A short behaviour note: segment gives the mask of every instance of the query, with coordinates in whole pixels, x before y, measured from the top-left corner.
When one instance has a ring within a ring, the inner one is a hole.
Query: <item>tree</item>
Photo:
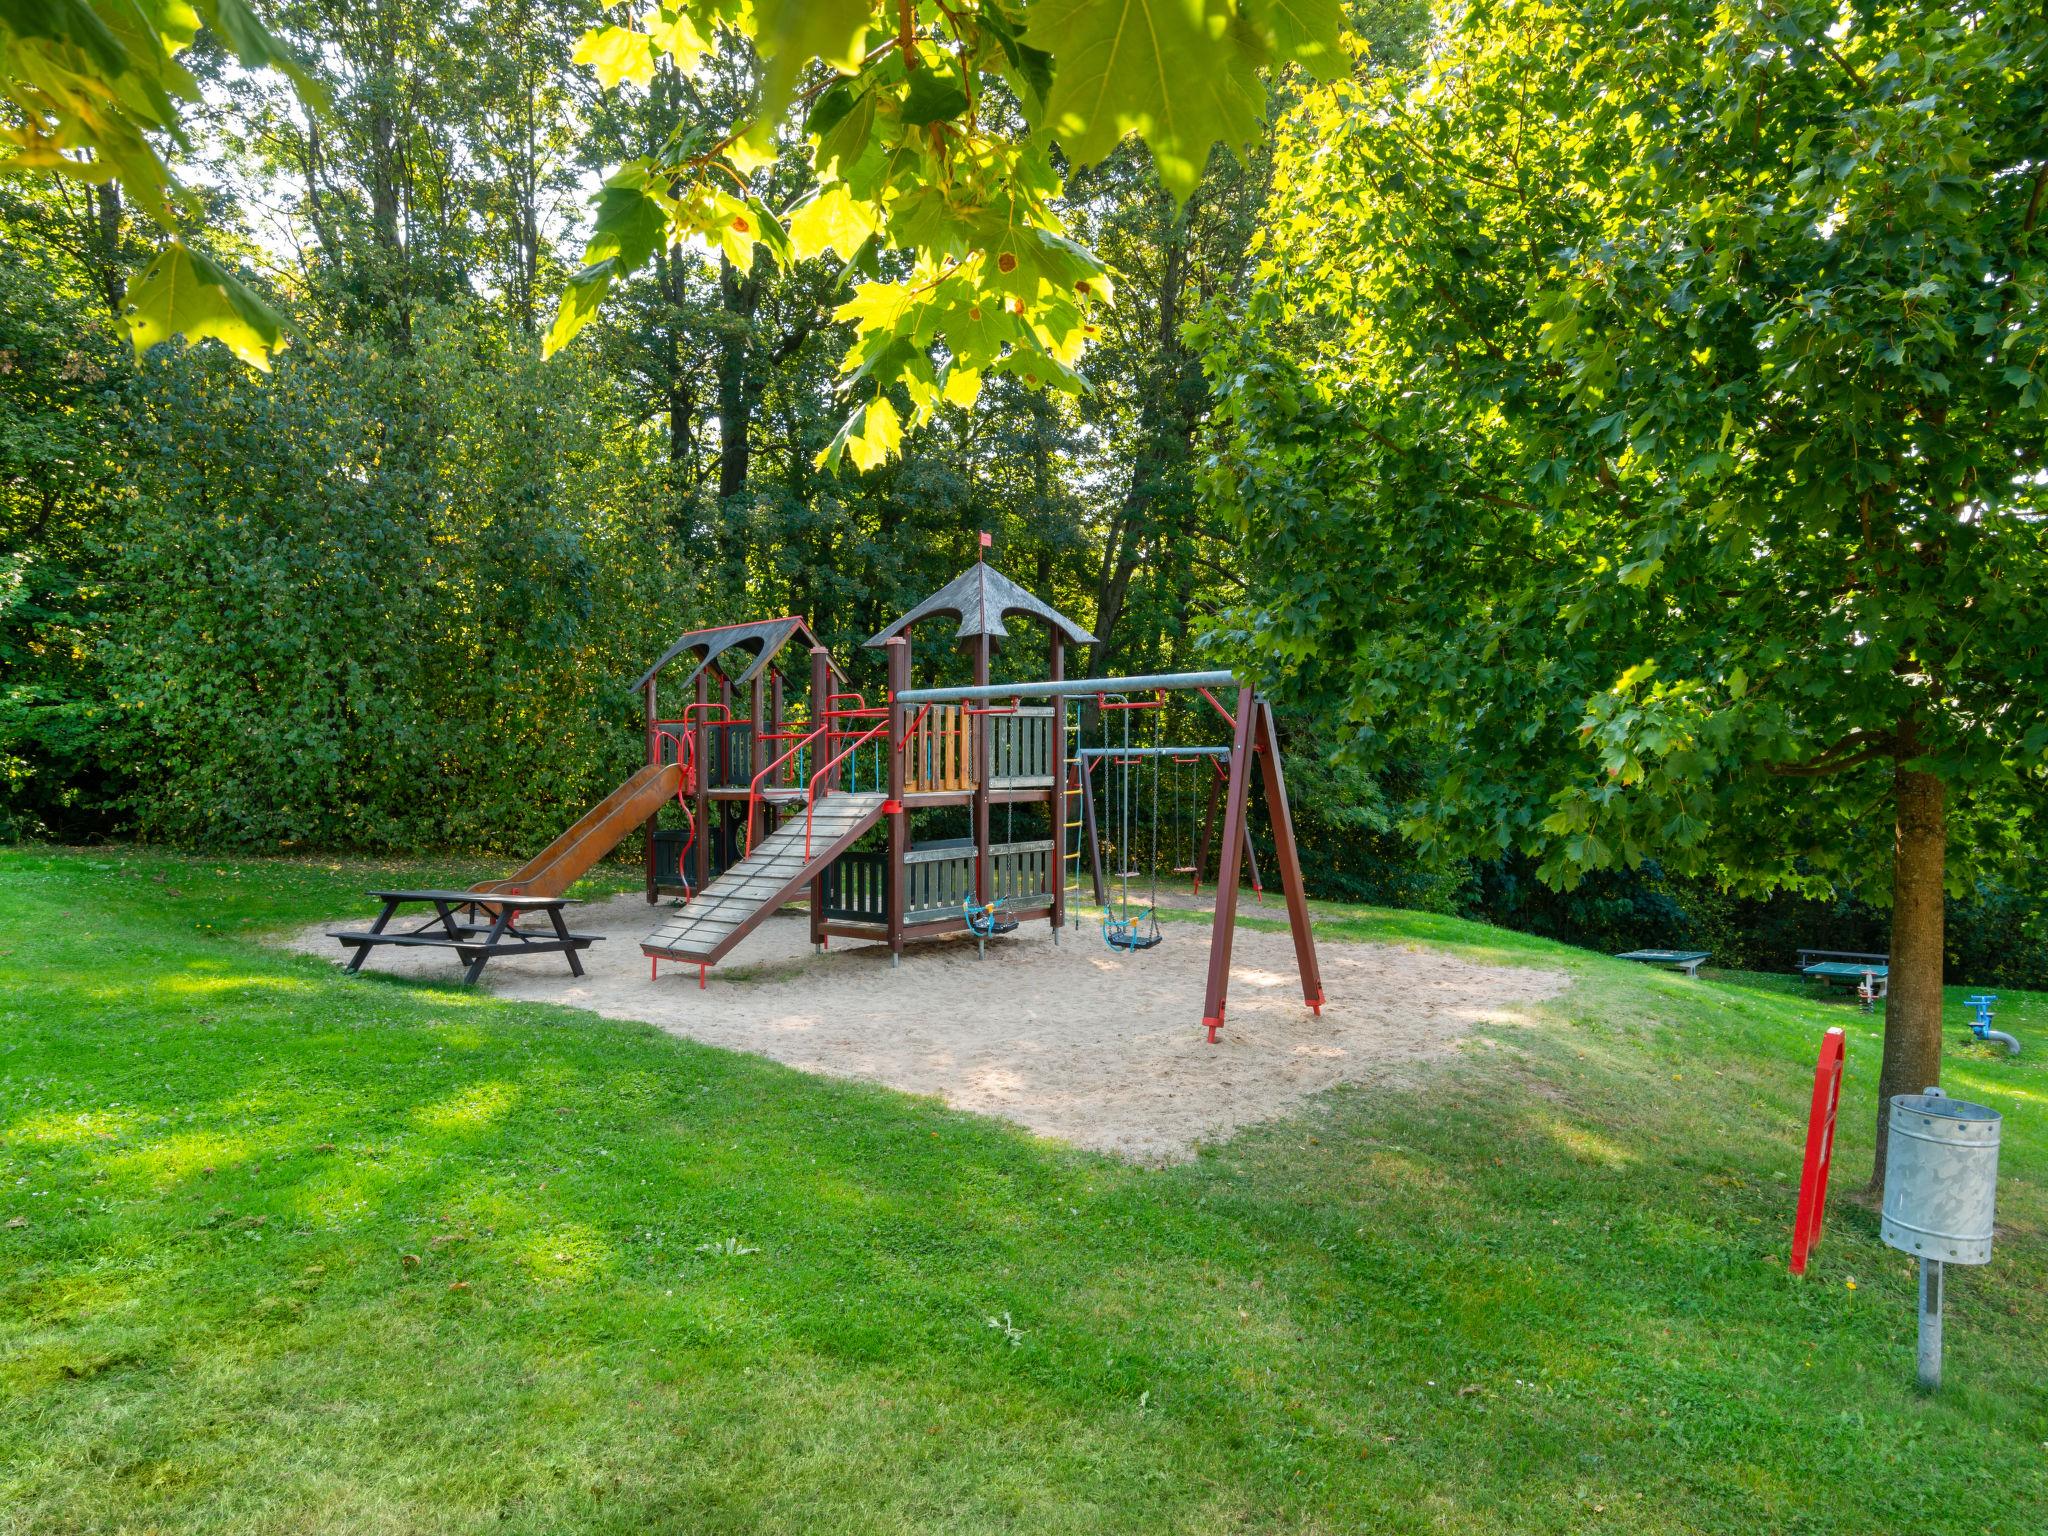
[[[1879,1104],[1879,1181],[1886,1096],[1936,1082],[1941,1058],[1942,888],[2041,806],[2048,761],[2048,608],[2041,451],[2048,445],[2048,266],[2041,220],[2048,177],[2048,36],[2030,5],[1725,5],[1705,0],[1482,0],[1459,11],[1418,78],[1345,82],[1312,98],[1287,136],[1261,288],[1248,313],[1208,332],[1226,419],[1210,484],[1267,554],[1234,636],[1305,699],[1346,721],[1349,751],[1364,760],[1421,743],[1443,763],[1409,806],[1408,832],[1439,853],[1532,855],[1549,882],[1657,858],[1743,890],[1847,884],[1891,902],[1892,968]]]
[[[836,312],[857,329],[846,363],[854,406],[818,461],[871,467],[898,451],[906,419],[891,392],[908,392],[910,426],[928,421],[941,403],[972,404],[987,373],[1005,373],[1034,388],[1079,389],[1078,364],[1112,284],[1100,260],[1067,237],[1055,208],[1054,140],[1073,163],[1096,163],[1133,131],[1146,141],[1167,187],[1185,199],[1219,139],[1241,153],[1263,130],[1262,66],[1298,62],[1327,78],[1345,70],[1338,0],[1190,5],[1181,0],[1037,0],[1027,7],[1000,0],[959,7],[930,0],[670,0],[588,33],[576,53],[608,85],[651,86],[665,64],[689,77],[718,55],[721,35],[749,40],[762,58],[756,111],[716,139],[699,124],[654,153],[629,160],[606,181],[583,271],[571,281],[545,346],[553,352],[586,325],[613,284],[676,242],[709,244],[741,272],[832,251],[870,276]],[[819,189],[782,222],[747,176],[773,159],[777,128],[793,105],[814,148]]]

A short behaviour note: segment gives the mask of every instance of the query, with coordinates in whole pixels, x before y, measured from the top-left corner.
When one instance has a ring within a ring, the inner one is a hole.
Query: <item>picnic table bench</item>
[[[382,945],[452,949],[465,963],[464,983],[475,983],[489,959],[504,955],[564,953],[573,976],[585,974],[577,954],[603,936],[569,932],[562,915],[571,898],[557,896],[511,895],[462,890],[425,889],[421,890],[376,890],[366,893],[382,901],[382,909],[367,931],[330,931],[330,936],[355,950],[346,968],[350,974],[357,972],[372,948]],[[387,926],[401,907],[418,904],[432,905],[435,914],[413,929],[390,933]],[[546,913],[552,931],[525,930],[516,926],[519,918],[530,913]]]
[[[1616,958],[1648,964],[1662,965],[1682,971],[1690,978],[1696,978],[1699,967],[1710,958],[1711,952],[1662,949],[1639,949],[1617,954]]]

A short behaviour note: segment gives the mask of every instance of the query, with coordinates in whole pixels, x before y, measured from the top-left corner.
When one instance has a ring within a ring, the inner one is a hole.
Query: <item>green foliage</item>
[[[96,643],[106,595],[96,578],[101,530],[118,507],[123,447],[119,420],[127,388],[126,360],[91,315],[92,297],[48,268],[0,261],[0,834],[75,834],[101,826],[107,801],[117,792],[107,784],[104,689]],[[27,237],[36,231],[31,209],[0,202],[14,230]]]
[[[297,60],[269,33],[241,0],[178,0],[146,5],[129,0],[40,0],[0,10],[0,96],[11,109],[0,136],[14,150],[0,171],[50,174],[93,185],[117,182],[149,220],[171,238],[152,263],[126,317],[138,352],[169,335],[218,338],[246,362],[263,369],[285,341],[276,313],[235,274],[186,245],[183,230],[198,201],[179,184],[152,135],[185,145],[184,105],[201,100],[199,84],[179,60],[204,24],[249,69],[274,69],[289,77],[310,105],[320,102],[321,92]]]
[[[124,599],[105,642],[120,748],[142,764],[132,810],[147,834],[222,847],[441,845],[496,850],[537,847],[558,831],[564,805],[590,804],[615,784],[638,754],[630,682],[668,631],[676,577],[630,447],[614,443],[563,373],[431,309],[417,318],[412,349],[401,359],[347,344],[298,349],[263,387],[199,358],[157,363],[142,378],[136,502],[112,576]]]
[[[1848,885],[1881,894],[1888,873],[1891,767],[1934,772],[1955,786],[1962,858],[2003,856],[2039,805],[2048,747],[2048,567],[2037,472],[2048,433],[2048,258],[2041,226],[2048,40],[2030,6],[1735,10],[1714,4],[1512,3],[1462,9],[1417,79],[1358,79],[1310,96],[1285,139],[1259,297],[1211,327],[1212,369],[1227,415],[1210,486],[1265,550],[1235,641],[1340,720],[1360,760],[1441,759],[1410,805],[1410,833],[1440,856],[1525,855],[1558,884],[1649,858],[1752,890]]]
[[[600,195],[584,271],[569,284],[546,346],[557,351],[587,325],[612,284],[670,245],[704,243],[748,271],[763,252],[779,266],[833,244],[871,276],[834,314],[855,331],[842,365],[854,403],[816,462],[871,468],[900,452],[902,427],[922,427],[942,402],[971,404],[984,376],[1001,371],[1036,389],[1079,390],[1078,365],[1113,286],[1099,257],[1068,238],[1059,210],[1053,143],[1074,163],[1099,163],[1128,133],[1140,136],[1177,199],[1192,194],[1219,139],[1242,156],[1260,134],[1266,100],[1259,69],[1296,60],[1327,79],[1346,69],[1336,0],[1192,6],[1177,0],[1039,0],[1019,8],[1004,0],[957,7],[920,0],[835,0],[830,4],[739,5],[732,0],[693,0],[636,9],[637,27],[612,23],[588,34],[577,52],[606,86],[656,87],[665,69],[687,83],[714,64],[720,34],[751,41],[764,60],[758,100],[720,137],[696,125],[655,154],[627,161]],[[793,248],[747,176],[774,161],[775,129],[793,98],[800,101],[823,209],[806,220],[805,243]],[[827,68],[798,99],[797,86],[814,59]],[[885,392],[899,387],[911,402],[907,421]]]

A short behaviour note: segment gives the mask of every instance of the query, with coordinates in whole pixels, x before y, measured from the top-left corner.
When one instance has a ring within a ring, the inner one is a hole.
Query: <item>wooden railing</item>
[[[824,911],[827,918],[857,922],[887,923],[889,870],[887,853],[851,852],[838,857],[828,868],[825,879]]]
[[[963,791],[974,789],[973,719],[961,705],[934,705],[917,713],[905,729],[905,793],[919,793]]]
[[[1029,707],[982,716],[990,730],[990,788],[1011,788],[1050,785],[1052,773],[1053,710],[1046,707]]]
[[[1037,898],[1050,899],[1054,844],[1052,839],[996,845],[991,850],[991,879],[994,899],[1016,905],[1027,905]]]

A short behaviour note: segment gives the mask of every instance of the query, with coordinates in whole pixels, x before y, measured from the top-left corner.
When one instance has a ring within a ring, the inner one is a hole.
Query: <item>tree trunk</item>
[[[1939,1082],[1942,1041],[1944,938],[1945,786],[1937,776],[1907,768],[1903,758],[1893,772],[1896,820],[1888,997],[1878,1095],[1875,1160],[1871,1190],[1880,1193],[1884,1183],[1889,1099],[1899,1093],[1916,1093]]]
[[[126,299],[125,273],[121,257],[121,230],[123,214],[119,182],[109,180],[95,188],[94,208],[97,243],[96,260],[102,295],[110,311],[117,319],[123,315]]]

